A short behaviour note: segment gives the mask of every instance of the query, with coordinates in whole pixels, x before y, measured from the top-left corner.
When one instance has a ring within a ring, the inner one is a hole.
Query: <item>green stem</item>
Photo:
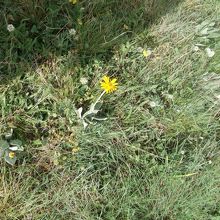
[[[103,91],[94,104],[94,106],[97,104],[105,93],[105,91]]]
[[[105,93],[105,91],[103,91],[99,97],[97,99],[95,103],[91,105],[89,110],[87,112],[86,111],[82,117],[83,120],[87,115],[88,115],[92,113],[93,113],[94,109],[96,105],[100,100]]]

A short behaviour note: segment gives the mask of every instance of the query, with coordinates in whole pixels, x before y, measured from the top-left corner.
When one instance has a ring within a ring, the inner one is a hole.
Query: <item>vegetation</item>
[[[16,1],[0,0],[0,29],[0,133],[3,139],[0,143],[12,147],[4,140],[8,133],[13,131],[13,139],[22,141],[22,152],[15,152],[17,161],[13,167],[1,159],[0,198],[0,220],[26,220],[89,219],[150,220],[156,219],[183,220],[220,219],[219,155],[220,131],[219,117],[220,97],[220,20],[219,16],[220,4],[219,0],[151,0],[99,0],[71,2],[66,1],[20,0]],[[99,107],[98,117],[108,119],[93,122],[85,128],[77,112],[82,106],[84,116],[101,93],[100,80],[106,75],[117,80],[118,84],[114,92],[105,94]]]

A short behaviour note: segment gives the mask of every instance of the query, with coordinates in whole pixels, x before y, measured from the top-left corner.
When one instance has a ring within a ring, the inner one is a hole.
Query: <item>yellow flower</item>
[[[13,159],[15,156],[15,152],[11,151],[10,153],[9,151],[9,158]]]
[[[143,55],[146,59],[148,57],[152,54],[151,50],[145,50],[144,48],[143,53]]]
[[[117,80],[116,78],[110,79],[110,77],[106,76],[105,75],[102,79],[101,83],[100,81],[101,87],[106,93],[110,93],[118,89],[117,88],[118,83],[116,82]]]
[[[73,154],[78,152],[80,149],[79,147],[74,147],[73,146],[72,151]]]
[[[76,4],[78,0],[69,0],[70,3],[75,4]]]

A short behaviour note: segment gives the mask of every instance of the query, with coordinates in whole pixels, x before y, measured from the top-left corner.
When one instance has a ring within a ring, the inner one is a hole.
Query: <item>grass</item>
[[[27,219],[39,219],[43,220],[56,219],[144,219],[184,220],[193,219],[220,219],[219,154],[220,129],[219,120],[220,89],[219,84],[219,38],[201,38],[201,31],[214,21],[214,28],[219,29],[219,15],[220,6],[218,0],[186,0],[174,5],[174,1],[158,1],[154,4],[144,1],[101,1],[95,0],[90,2],[82,1],[75,6],[59,1],[30,1],[4,2],[1,6],[1,13],[5,19],[0,21],[0,42],[2,46],[0,98],[0,131],[1,135],[12,127],[15,136],[23,141],[25,149],[19,156],[18,162],[12,167],[1,161],[0,196],[0,220]],[[115,93],[104,96],[101,115],[109,119],[90,126],[84,130],[74,111],[83,105],[84,110],[100,94],[99,81],[105,73],[118,78],[120,85]],[[152,48],[153,54],[146,59],[139,48]],[[205,47],[213,48],[216,55],[210,59],[205,52]],[[16,29],[9,34],[6,29],[8,23],[13,23]],[[206,46],[195,52],[193,48],[196,43],[202,43]],[[78,37],[73,39],[68,31],[75,27]],[[88,85],[82,85],[79,80],[83,77],[88,78]],[[203,21],[208,21],[205,27],[200,27]],[[74,154],[71,149],[80,147]]]

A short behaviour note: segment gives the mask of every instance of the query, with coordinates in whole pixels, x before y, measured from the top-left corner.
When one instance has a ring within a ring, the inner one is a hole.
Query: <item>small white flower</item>
[[[214,56],[215,54],[215,52],[209,48],[206,48],[205,50],[207,54],[208,57],[210,58]]]
[[[200,50],[198,46],[194,46],[193,49],[194,52],[198,52]]]
[[[114,56],[113,59],[117,61],[120,59],[116,56]]]
[[[69,30],[69,34],[72,36],[75,36],[76,34],[76,30],[73,28]]]
[[[210,164],[212,164],[212,161],[210,160],[207,162]]]
[[[154,108],[154,107],[158,106],[158,104],[152,101],[149,102],[150,107]]]
[[[15,29],[15,28],[12,24],[8,24],[7,29],[9,32],[13,32]]]
[[[84,85],[88,84],[88,79],[84,77],[80,78],[80,81],[82,85]]]
[[[183,155],[185,154],[185,151],[182,150],[180,153]]]
[[[137,52],[142,53],[144,49],[142,47],[138,47],[137,50]]]

